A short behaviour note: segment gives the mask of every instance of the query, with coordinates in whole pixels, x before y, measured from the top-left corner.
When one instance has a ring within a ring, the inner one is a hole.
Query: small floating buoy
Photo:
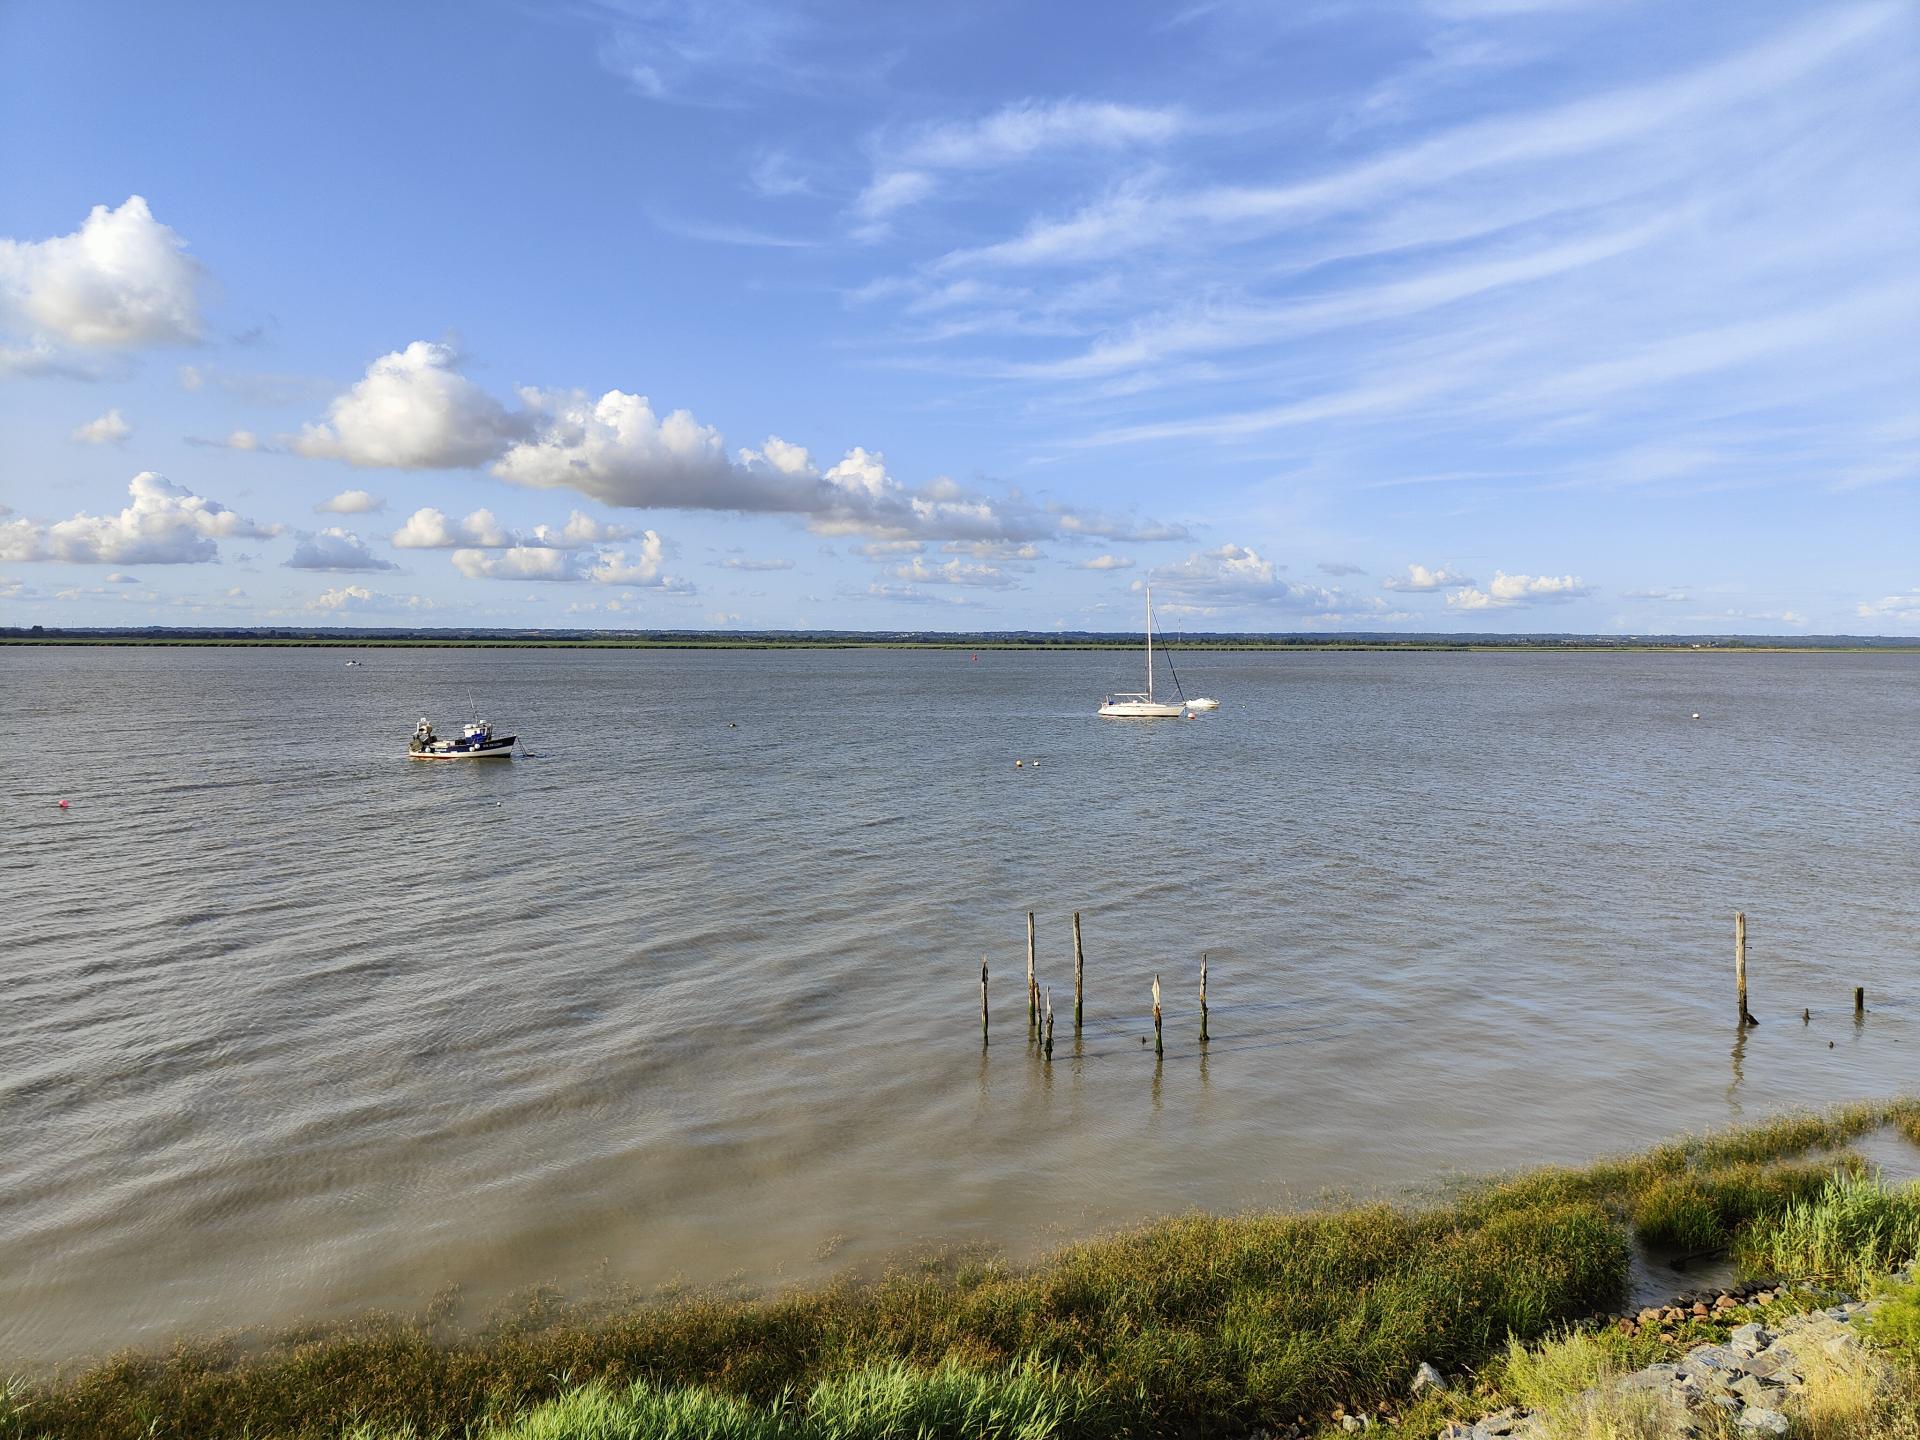
[[[1015,768],[1024,768],[1024,760],[1015,760]]]
[[[1829,1048],[1831,1049],[1835,1048],[1835,1042],[1831,1040],[1829,1042]]]
[[[58,801],[58,808],[65,810],[69,808],[69,801],[63,798]]]
[[[1700,719],[1701,717],[1699,712],[1693,712],[1690,718],[1694,720]]]

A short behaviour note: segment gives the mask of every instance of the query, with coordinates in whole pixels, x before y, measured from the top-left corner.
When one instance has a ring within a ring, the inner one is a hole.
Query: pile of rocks
[[[1784,1409],[1785,1398],[1803,1383],[1806,1357],[1821,1350],[1833,1355],[1859,1345],[1857,1323],[1879,1304],[1848,1299],[1821,1310],[1788,1316],[1770,1324],[1748,1323],[1733,1329],[1725,1343],[1695,1345],[1677,1362],[1655,1364],[1611,1382],[1613,1388],[1661,1393],[1690,1410],[1714,1405],[1730,1413],[1737,1428],[1759,1437],[1788,1435],[1792,1427]],[[1541,1425],[1524,1412],[1509,1408],[1470,1424],[1453,1422],[1440,1432],[1440,1440],[1521,1440],[1541,1433]],[[1627,1323],[1668,1325],[1733,1309],[1696,1301],[1688,1306],[1645,1311]],[[1680,1310],[1680,1320],[1668,1317]]]

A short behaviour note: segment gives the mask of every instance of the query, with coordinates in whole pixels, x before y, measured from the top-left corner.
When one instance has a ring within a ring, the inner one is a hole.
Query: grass
[[[1622,1301],[1633,1234],[1686,1248],[1731,1243],[1751,1264],[1823,1266],[1897,1256],[1917,1201],[1855,1175],[1840,1148],[1880,1124],[1920,1122],[1920,1103],[1896,1101],[1676,1142],[1643,1155],[1480,1183],[1429,1209],[1371,1205],[1311,1213],[1175,1218],[1072,1246],[1029,1268],[969,1259],[900,1270],[877,1282],[753,1299],[690,1295],[652,1305],[576,1310],[542,1299],[473,1333],[448,1333],[438,1318],[378,1317],[284,1335],[262,1344],[192,1343],[161,1354],[128,1354],[0,1394],[0,1440],[121,1440],[127,1437],[449,1437],[488,1433],[534,1440],[630,1437],[1097,1436],[1234,1432],[1400,1400],[1419,1361],[1453,1372],[1475,1367],[1515,1393],[1568,1402],[1606,1368],[1647,1364],[1650,1337],[1568,1335],[1569,1324]],[[1569,1435],[1654,1434],[1661,1417],[1590,1413],[1568,1419]],[[1525,1343],[1562,1336],[1534,1360]],[[1411,1408],[1430,1419],[1453,1400]]]
[[[1858,1293],[1868,1287],[1873,1277],[1920,1257],[1920,1182],[1893,1186],[1879,1177],[1836,1171],[1814,1195],[1791,1200],[1777,1217],[1745,1234],[1737,1250],[1743,1264],[1756,1271],[1784,1276],[1837,1281]]]

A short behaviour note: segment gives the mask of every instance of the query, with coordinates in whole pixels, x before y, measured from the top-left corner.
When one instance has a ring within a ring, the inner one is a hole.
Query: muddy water
[[[351,669],[337,650],[0,650],[12,734],[1,809],[0,1362],[25,1365],[224,1327],[418,1304],[451,1282],[478,1300],[537,1282],[806,1281],[922,1243],[985,1242],[1019,1253],[1155,1212],[1305,1203],[1331,1191],[1403,1193],[1445,1174],[1584,1157],[1783,1108],[1920,1088],[1920,664],[1903,655],[1189,655],[1182,679],[1225,705],[1194,723],[1102,723],[1090,711],[1135,665],[1121,654],[369,652]],[[1050,1072],[1024,1043],[1024,915],[1039,912],[1042,979],[1070,987],[1070,911],[1085,916],[1089,994],[1085,1031],[1064,1022]],[[521,733],[539,757],[493,767],[408,765],[400,756],[417,715],[452,724],[478,710]],[[1735,1044],[1731,911],[1750,913],[1756,1030]],[[1153,973],[1167,985],[1168,1054],[1158,1068],[1142,1041]],[[1199,1051],[1192,991],[1200,952],[1211,954],[1212,1044]],[[994,1043],[978,1043],[980,957],[995,965]],[[1873,1013],[1854,1023],[1852,985],[1867,985]]]

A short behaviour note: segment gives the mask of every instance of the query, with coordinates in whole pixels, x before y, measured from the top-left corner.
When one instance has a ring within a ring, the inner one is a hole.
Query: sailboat
[[[1153,632],[1153,617],[1150,585],[1146,590],[1146,688],[1144,692],[1123,692],[1108,696],[1098,711],[1099,716],[1113,718],[1181,718],[1185,712],[1184,695],[1181,704],[1155,700],[1154,689],[1152,640]]]

